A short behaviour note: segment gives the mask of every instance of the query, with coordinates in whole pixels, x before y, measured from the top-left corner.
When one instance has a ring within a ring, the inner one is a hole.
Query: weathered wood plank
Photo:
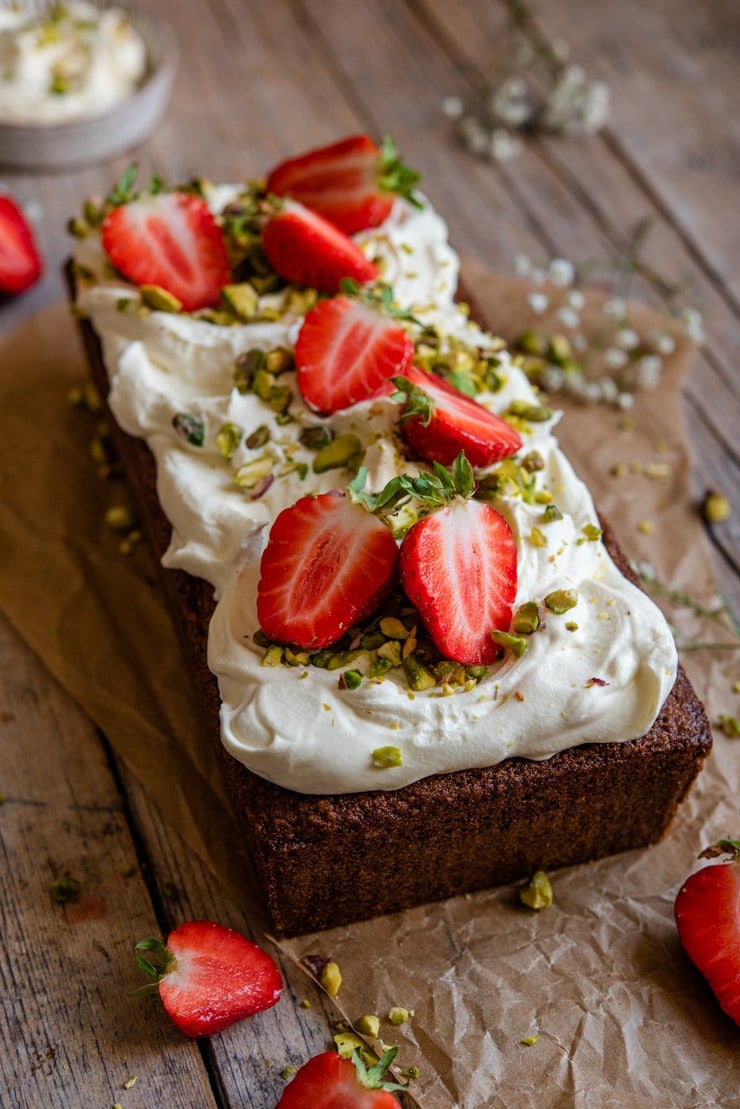
[[[196,1044],[183,1038],[150,1005],[129,995],[140,982],[131,951],[136,940],[158,930],[117,790],[96,731],[6,623],[0,619],[0,673],[2,677],[2,714],[0,718],[0,783],[6,800],[0,809],[0,845],[4,876],[0,915],[3,945],[0,1037],[6,1048],[0,1055],[0,1100],[4,1106],[72,1105],[94,1109],[124,1100],[124,1082],[133,1075],[137,1083],[125,1097],[128,1105],[181,1104],[214,1105],[210,1083]],[[50,892],[51,882],[67,874],[82,882],[80,898],[65,905],[54,904]]]
[[[268,950],[280,964],[285,984],[283,997],[274,1008],[228,1029],[209,1040],[205,1049],[215,1071],[225,1105],[253,1109],[273,1109],[285,1084],[280,1072],[287,1066],[299,1065],[312,1055],[327,1049],[331,1041],[330,1021],[337,1015],[307,975],[282,958],[277,950],[266,938],[260,924],[260,913],[253,914],[236,904],[221,887],[209,869],[186,846],[179,835],[164,821],[143,790],[127,771],[124,764],[119,764],[132,815],[146,845],[148,860],[162,915],[168,929],[187,919],[212,919],[238,930]]]

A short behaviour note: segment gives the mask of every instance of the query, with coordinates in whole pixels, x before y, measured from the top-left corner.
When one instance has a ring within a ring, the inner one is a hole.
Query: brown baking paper
[[[737,1029],[719,1010],[707,987],[682,954],[673,924],[673,898],[702,846],[738,830],[739,744],[716,732],[715,749],[667,839],[661,845],[553,874],[554,905],[539,914],[521,907],[514,887],[489,891],[282,943],[283,954],[300,963],[307,954],[330,956],[340,964],[344,980],[336,1005],[348,1020],[401,1005],[415,1012],[400,1028],[381,1021],[382,1039],[400,1045],[399,1063],[422,1071],[413,1085],[414,1100],[426,1109],[527,1105],[738,1105]],[[0,400],[4,426],[0,442],[0,602],[9,619],[97,723],[179,833],[207,862],[237,902],[262,917],[245,892],[245,865],[216,762],[200,731],[178,643],[155,586],[155,569],[144,547],[124,558],[115,535],[102,522],[105,508],[125,498],[120,483],[99,481],[88,447],[96,418],[70,411],[66,393],[87,373],[67,307],[58,304],[0,341]],[[715,601],[708,547],[688,489],[688,458],[680,420],[680,381],[693,348],[681,337],[656,390],[638,396],[629,425],[611,408],[569,408],[558,435],[630,557],[651,562],[660,580],[708,604]],[[470,267],[466,278],[493,330],[510,337],[533,323],[522,284]],[[720,650],[686,654],[683,659],[712,719],[725,711],[737,715],[737,652]],[[708,637],[707,626],[691,610],[668,607],[680,641]],[[644,462],[668,462],[668,478],[647,477]],[[624,463],[625,476],[612,476],[614,464]]]

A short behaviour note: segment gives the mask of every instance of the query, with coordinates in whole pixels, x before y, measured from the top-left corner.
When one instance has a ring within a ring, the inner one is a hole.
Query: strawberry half
[[[102,244],[111,262],[124,277],[138,285],[157,285],[176,297],[186,312],[215,305],[218,301],[221,288],[230,282],[230,269],[226,246],[219,226],[204,200],[196,195],[173,192],[143,196],[113,208],[107,213],[102,226]]]
[[[281,512],[274,522],[261,562],[257,601],[257,613],[263,632],[271,639],[296,645],[303,649],[316,649],[333,644],[358,621],[371,614],[392,586],[397,574],[398,549],[388,527],[365,509],[337,491],[315,496],[306,496]]]
[[[157,939],[142,940],[135,947],[137,965],[150,978],[158,981],[135,992],[158,991],[168,1015],[175,1025],[188,1036],[195,1037],[214,1034],[234,1023],[273,1006],[280,998],[283,986],[281,975],[273,959],[258,946],[235,931],[207,920],[185,922],[169,934],[166,947]]]
[[[489,664],[495,660],[500,647],[491,638],[492,631],[508,631],[517,588],[517,549],[510,527],[501,515],[484,502],[459,499],[421,519],[410,528],[401,545],[400,562],[401,583],[408,597],[417,608],[421,618],[436,646],[445,657],[466,665]]]
[[[351,279],[362,285],[375,281],[379,275],[378,269],[362,252],[352,239],[327,220],[303,205],[287,199],[278,211],[268,219],[263,232],[263,249],[271,266],[284,279],[298,285],[315,288],[325,293],[339,293],[343,278]]]
[[[523,446],[519,433],[507,422],[439,377],[413,366],[402,375],[415,387],[410,389],[401,382],[395,382],[399,388],[396,400],[405,394],[405,403],[400,428],[402,436],[417,456],[431,462],[437,461],[448,467],[462,450],[472,466],[482,468],[516,453]]]
[[[335,143],[312,150],[282,163],[273,169],[267,179],[267,191],[278,196],[289,196],[317,212],[348,234],[381,225],[391,213],[395,196],[400,195],[413,200],[411,191],[421,178],[419,174],[405,166],[391,140],[385,139],[381,148],[368,135],[356,135]]]
[[[275,1109],[398,1109],[399,1103],[390,1091],[404,1091],[407,1086],[385,1080],[384,1074],[398,1051],[395,1047],[389,1049],[379,1061],[367,1069],[357,1050],[351,1059],[342,1057],[334,1052],[324,1052],[308,1060],[297,1072],[285,1089]]]
[[[42,271],[42,263],[31,228],[22,210],[16,202],[8,195],[0,195],[0,294],[18,295],[31,287],[38,279]]]
[[[404,372],[411,364],[414,353],[414,344],[407,332],[398,323],[355,298],[341,296],[321,301],[307,314],[298,336],[295,351],[298,386],[305,402],[316,411],[328,415],[370,397],[392,375]]]
[[[740,841],[726,840],[702,853],[704,857],[725,853],[733,854],[733,861],[704,867],[690,875],[679,891],[675,903],[675,918],[680,940],[690,959],[707,979],[722,1009],[730,1018],[740,1025]]]

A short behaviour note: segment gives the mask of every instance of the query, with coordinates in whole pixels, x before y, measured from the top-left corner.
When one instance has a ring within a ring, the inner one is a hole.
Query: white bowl
[[[114,1],[115,5],[124,8],[132,25],[142,35],[147,51],[147,69],[143,80],[130,96],[102,114],[56,123],[7,123],[0,121],[0,167],[33,170],[59,170],[106,161],[136,146],[145,140],[159,122],[169,101],[177,65],[177,49],[174,37],[168,26],[148,13]]]

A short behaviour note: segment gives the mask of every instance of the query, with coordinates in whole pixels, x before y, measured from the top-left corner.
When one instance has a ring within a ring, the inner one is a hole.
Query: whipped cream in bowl
[[[371,650],[361,650],[360,633],[350,642],[345,662],[339,649],[328,659],[295,650],[272,665],[257,620],[256,596],[262,555],[274,517],[301,497],[346,487],[353,475],[342,467],[317,472],[306,432],[328,424],[336,435],[354,435],[360,444],[368,492],[378,492],[395,474],[418,472],[419,465],[405,457],[397,432],[398,403],[380,395],[324,418],[305,407],[290,368],[277,379],[290,390],[290,405],[278,412],[251,390],[240,389],[234,363],[247,351],[292,350],[302,316],[285,311],[274,319],[228,327],[184,314],[122,310],[139,292],[109,273],[98,241],[82,241],[76,259],[88,276],[77,298],[101,339],[111,384],[110,407],[122,429],[146,441],[156,460],[159,499],[173,529],[164,563],[208,580],[214,588],[215,609],[209,630],[208,659],[220,689],[222,740],[231,754],[258,775],[298,793],[325,794],[399,788],[426,776],[491,765],[513,756],[542,760],[579,743],[628,741],[648,731],[675,681],[677,657],[671,632],[657,607],[616,569],[602,541],[595,504],[559,447],[555,433],[558,415],[543,409],[538,394],[508,354],[454,303],[458,266],[444,223],[426,202],[419,210],[398,200],[388,222],[355,238],[379,266],[398,303],[414,315],[417,328],[433,327],[444,343],[468,345],[496,361],[495,381],[475,399],[500,416],[537,411],[537,417],[518,421],[524,445],[516,457],[475,473],[481,487],[495,487],[494,506],[510,526],[519,553],[515,609],[535,601],[543,617],[521,655],[505,649],[499,661],[461,681],[413,689],[401,665],[376,673]],[[218,212],[233,194],[218,187],[209,196]],[[342,675],[349,667],[361,677],[349,688]],[[238,429],[228,447],[226,429]],[[520,463],[536,459],[527,472]]]
[[[0,8],[0,164],[29,169],[62,168],[104,160],[143,141],[158,122],[168,102],[176,68],[177,52],[173,37],[167,26],[146,10],[87,0],[65,0],[57,4],[43,0],[23,0]]]

